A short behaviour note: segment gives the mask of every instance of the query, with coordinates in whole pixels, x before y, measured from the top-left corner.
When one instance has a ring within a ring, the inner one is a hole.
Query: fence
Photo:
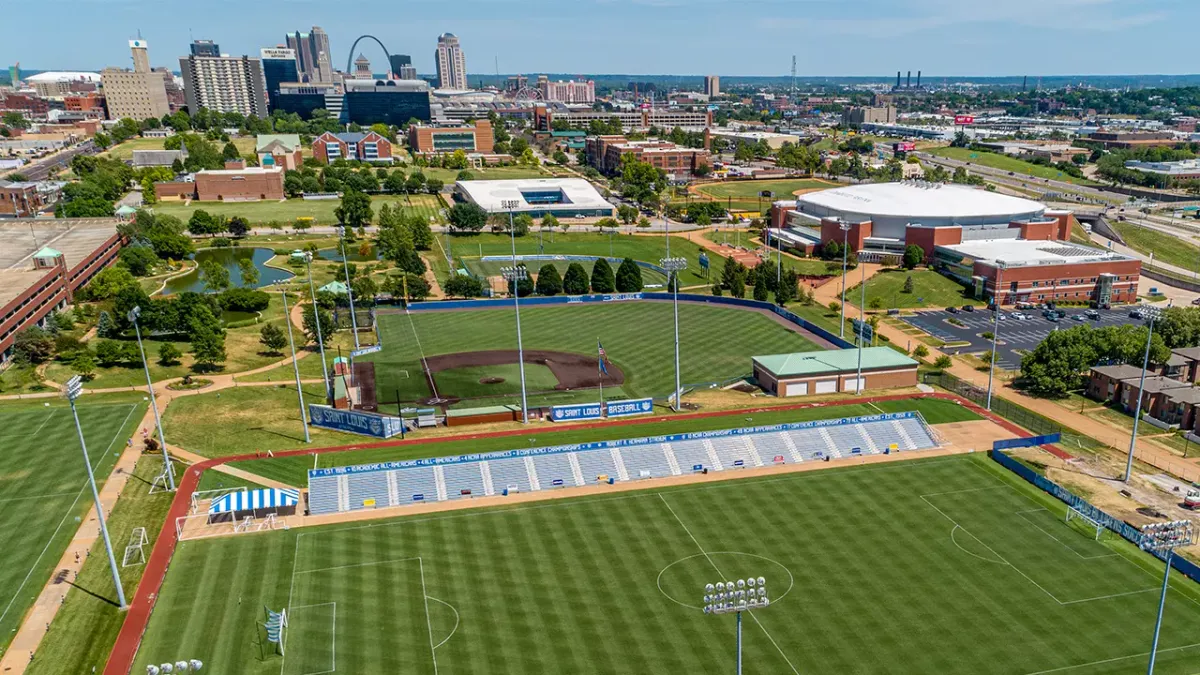
[[[1039,435],[1049,435],[1063,432],[1065,428],[1054,422],[997,396],[992,396],[991,411]],[[980,405],[986,405],[987,395],[986,389],[970,384],[946,372],[926,373],[923,379],[924,383],[938,386]]]
[[[1140,548],[1144,538],[1143,534],[1136,528],[1096,507],[1063,487],[1043,476],[999,450],[991,450],[988,456],[997,463],[1033,485],[1079,511]],[[1172,567],[1194,581],[1200,582],[1200,566],[1176,554],[1172,559]],[[1165,555],[1154,551],[1153,556],[1165,561]]]

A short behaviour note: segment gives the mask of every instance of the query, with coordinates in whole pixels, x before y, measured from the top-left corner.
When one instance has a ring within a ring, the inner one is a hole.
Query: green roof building
[[[859,390],[910,387],[917,385],[917,361],[889,347],[871,347],[862,349],[862,383],[858,383],[859,353],[858,349],[832,350],[760,356],[752,357],[755,378],[764,390],[778,396],[798,396],[847,392],[853,393]]]

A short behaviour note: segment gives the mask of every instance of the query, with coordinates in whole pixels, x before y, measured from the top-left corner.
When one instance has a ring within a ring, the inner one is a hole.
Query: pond
[[[376,246],[368,244],[369,248],[369,252],[364,256],[361,252],[361,243],[347,244],[348,262],[373,262],[381,259],[381,253]],[[320,249],[317,254],[320,259],[335,262],[342,262],[342,257],[340,249],[336,248],[328,248],[326,249]]]
[[[238,260],[244,258],[252,258],[260,277],[257,287],[267,286],[275,282],[284,281],[294,276],[290,271],[265,266],[274,255],[272,249],[266,248],[210,248],[197,251],[192,257],[199,263],[209,260],[215,260],[228,270],[232,287],[242,287],[241,273]],[[189,291],[204,293],[206,289],[197,268],[189,273],[169,280],[162,292],[163,296]]]

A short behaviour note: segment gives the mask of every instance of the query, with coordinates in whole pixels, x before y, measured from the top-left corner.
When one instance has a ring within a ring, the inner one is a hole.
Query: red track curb
[[[261,455],[246,454],[207,460],[190,466],[181,480],[164,524],[145,567],[143,577],[130,606],[104,670],[104,675],[129,675],[178,542],[174,522],[188,512],[192,496],[205,469],[230,462],[263,459]],[[545,431],[550,433],[600,427],[619,427],[658,421],[675,421],[727,416],[731,417],[764,412],[795,410],[914,398],[933,398],[956,402],[1021,437],[1030,437],[1026,430],[970,401],[952,394],[936,393],[879,396],[852,400],[694,413],[665,417],[573,424],[554,427]],[[274,453],[274,458],[400,446],[435,444],[453,441],[528,435],[528,430],[515,430],[446,436],[432,439],[408,439],[314,449],[300,449]],[[1071,460],[1071,455],[1054,446],[1041,446],[1059,458]]]

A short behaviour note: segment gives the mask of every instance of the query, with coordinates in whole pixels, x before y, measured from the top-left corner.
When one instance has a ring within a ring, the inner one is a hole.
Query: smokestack
[[[1022,88],[1021,89],[1023,93],[1026,90],[1027,86],[1027,75],[1023,76]]]
[[[917,82],[916,83],[918,88],[920,87],[921,79],[921,70],[918,70],[917,78]]]
[[[896,85],[895,85],[897,89],[899,89],[901,84],[901,71],[897,71]]]
[[[907,71],[906,82],[906,87],[911,87],[911,71]]]

